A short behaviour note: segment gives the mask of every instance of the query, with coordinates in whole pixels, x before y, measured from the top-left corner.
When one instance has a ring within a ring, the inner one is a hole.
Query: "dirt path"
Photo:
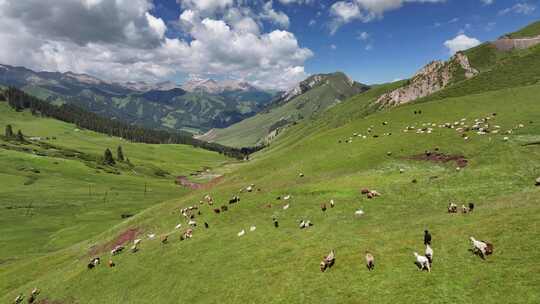
[[[220,182],[223,178],[223,176],[218,176],[205,183],[197,183],[187,180],[189,179],[185,176],[178,176],[176,179],[175,183],[181,186],[195,190],[204,189],[209,189],[213,187]]]

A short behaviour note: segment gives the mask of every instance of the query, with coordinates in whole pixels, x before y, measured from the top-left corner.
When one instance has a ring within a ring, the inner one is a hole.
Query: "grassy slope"
[[[345,84],[344,76],[339,75],[329,76],[334,79],[292,100],[284,105],[270,109],[269,111],[260,113],[224,129],[215,129],[212,140],[221,144],[240,147],[245,146],[253,146],[257,144],[259,140],[268,134],[270,128],[277,122],[283,119],[296,121],[303,118],[308,118],[323,112],[336,103],[336,94],[350,94],[350,87]]]
[[[281,138],[272,149],[264,151],[248,164],[240,166],[210,192],[220,205],[242,186],[255,182],[263,191],[242,196],[242,202],[223,215],[215,215],[205,206],[199,222],[209,221],[211,229],[196,228],[194,240],[179,242],[175,235],[167,246],[161,246],[155,241],[144,241],[139,254],[124,253],[114,259],[118,266],[112,270],[103,265],[92,271],[86,271],[88,245],[98,239],[102,244],[127,228],[138,227],[146,232],[167,233],[182,219],[172,210],[195,203],[204,195],[203,191],[154,207],[96,238],[28,263],[2,269],[0,273],[0,291],[8,302],[18,291],[25,292],[36,285],[43,289],[42,298],[83,303],[202,303],[329,303],[470,303],[476,298],[485,303],[498,303],[512,294],[512,303],[535,303],[540,301],[538,235],[540,189],[532,184],[539,174],[539,145],[525,146],[521,144],[540,140],[540,86],[536,85],[405,106],[381,112],[306,136],[293,143],[281,145],[289,136]],[[470,141],[465,141],[453,130],[436,128],[433,134],[401,133],[405,126],[416,123],[456,121],[464,117],[469,121],[497,112],[494,122],[507,130],[522,122],[526,125],[512,134],[508,143],[502,140],[503,135],[480,136],[471,133]],[[466,155],[471,164],[459,173],[452,164],[443,165],[407,160],[406,157],[436,147],[448,153]],[[429,227],[434,237],[435,262],[432,274],[418,272],[413,263],[412,251],[422,251],[422,231]],[[484,261],[468,252],[470,234],[495,243],[495,254]],[[449,201],[477,203],[477,211],[468,215],[448,215],[445,209]],[[377,134],[392,132],[392,136],[354,140],[352,144],[338,144],[336,140],[350,137],[355,132],[363,133],[371,125]],[[318,268],[321,257],[333,248],[338,252],[336,266],[323,275]],[[362,255],[368,249],[375,253],[377,264],[375,272],[369,273],[364,269]],[[289,193],[293,194],[291,208],[284,212],[274,197]],[[361,187],[377,189],[383,196],[369,201],[358,194]],[[296,228],[297,220],[303,217],[311,219],[316,225],[305,232]],[[322,214],[318,205],[333,198],[338,206]],[[235,233],[256,224],[257,230],[239,239]],[[366,211],[365,218],[353,219],[353,213],[358,207]],[[271,223],[272,214],[279,217],[281,226],[276,230]],[[423,115],[412,115],[415,109],[422,109]],[[275,201],[271,210],[262,206]],[[304,172],[306,177],[298,179],[298,172]],[[405,168],[405,173],[399,175],[398,168]],[[391,122],[388,126],[381,126],[382,121]],[[334,113],[345,118],[345,113]]]
[[[512,38],[524,38],[533,37],[539,35],[540,35],[540,21],[533,23],[520,30],[510,34],[509,36]]]
[[[37,118],[27,112],[19,113],[12,110],[4,103],[0,103],[0,125],[2,130],[7,123],[11,124],[15,130],[20,129],[28,136],[57,137],[47,141],[63,149],[80,151],[94,158],[99,157],[108,146],[113,150],[121,143],[125,154],[135,166],[121,169],[119,175],[108,173],[78,159],[43,156],[0,148],[0,182],[2,186],[0,193],[0,270],[5,263],[19,262],[32,257],[55,251],[78,242],[105,230],[121,222],[121,213],[135,214],[163,200],[184,195],[188,192],[173,184],[173,177],[177,175],[186,175],[205,166],[214,167],[227,160],[219,154],[183,145],[154,145],[134,144],[88,131],[77,131],[75,126],[51,119]],[[40,149],[37,145],[28,144],[14,147]],[[159,177],[154,173],[165,171],[171,173],[165,177]],[[9,144],[3,141],[0,137],[0,144]],[[143,193],[146,182],[147,194]],[[40,173],[30,172],[36,168]]]

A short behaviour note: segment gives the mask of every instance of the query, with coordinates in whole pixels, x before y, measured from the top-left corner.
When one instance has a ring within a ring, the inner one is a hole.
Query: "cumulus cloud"
[[[260,16],[262,19],[271,21],[271,22],[284,28],[288,28],[290,22],[289,18],[285,13],[276,11],[273,8],[273,6],[272,1],[268,1],[263,7],[263,11]]]
[[[199,75],[209,77],[226,77],[250,81],[267,88],[287,88],[306,77],[304,62],[314,54],[308,49],[300,46],[294,34],[284,30],[262,32],[257,15],[248,8],[236,5],[232,0],[183,0],[178,2],[184,9],[178,19],[178,27],[182,36],[173,37],[167,35],[168,29],[164,21],[152,14],[152,0],[48,0],[30,0],[0,1],[0,62],[15,65],[21,65],[38,70],[70,71],[95,75],[104,79],[117,81],[138,80],[156,81],[184,75]]]
[[[480,44],[481,43],[478,39],[470,37],[464,34],[459,34],[459,35],[452,39],[444,42],[444,46],[448,48],[450,54],[452,55],[459,51],[465,50],[476,46]]]
[[[363,22],[369,22],[383,17],[384,12],[400,8],[403,4],[416,2],[419,3],[438,3],[447,1],[445,0],[345,0],[335,2],[330,8],[330,15],[332,19],[329,25],[331,33],[334,34],[341,26],[354,20],[359,20]]]

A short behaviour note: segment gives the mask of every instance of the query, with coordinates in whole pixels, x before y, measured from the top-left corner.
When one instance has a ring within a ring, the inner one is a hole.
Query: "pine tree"
[[[19,129],[17,133],[16,139],[18,140],[16,141],[23,142],[24,142],[24,136],[21,130]]]
[[[10,138],[12,138],[14,134],[13,135],[13,130],[11,125],[9,123],[7,126],[6,124],[5,133],[5,137],[9,139]]]
[[[124,156],[123,151],[121,146],[118,146],[117,151],[117,160],[121,162],[125,161],[124,160]]]
[[[111,166],[115,164],[111,150],[108,148],[107,148],[104,153],[104,164],[108,165],[112,165]]]

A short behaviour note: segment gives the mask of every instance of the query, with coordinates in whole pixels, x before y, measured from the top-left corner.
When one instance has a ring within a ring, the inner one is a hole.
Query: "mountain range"
[[[152,84],[140,81],[123,83],[108,82],[86,74],[51,72],[36,72],[27,68],[0,65],[0,85],[17,87],[31,94],[55,104],[72,103],[103,116],[124,121],[128,123],[141,125],[149,128],[188,131],[195,133],[204,132],[212,128],[223,128],[254,115],[269,104],[273,100],[275,92],[260,89],[245,82],[230,80],[220,82],[210,79],[189,81],[183,85],[178,85],[171,82]]]

